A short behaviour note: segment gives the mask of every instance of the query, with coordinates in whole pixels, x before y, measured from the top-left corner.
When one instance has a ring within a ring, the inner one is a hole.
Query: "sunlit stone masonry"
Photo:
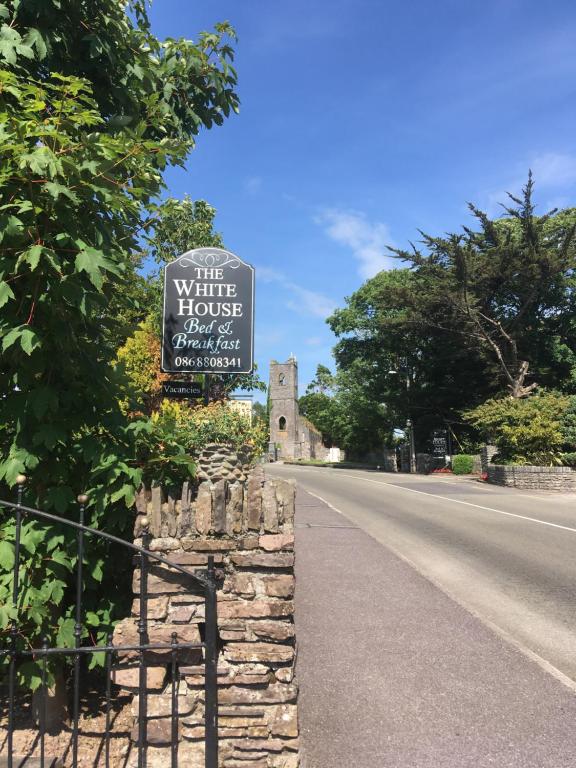
[[[213,445],[207,447],[199,459],[199,485],[185,484],[177,497],[165,495],[160,488],[142,491],[137,501],[136,544],[141,544],[142,522],[147,522],[152,539],[149,547],[176,563],[195,569],[206,568],[208,554],[212,554],[223,579],[218,594],[218,627],[220,642],[218,669],[219,693],[219,764],[224,768],[295,768],[299,765],[297,700],[298,689],[294,674],[295,652],[294,609],[294,485],[280,480],[265,480],[261,466],[250,472],[248,454]],[[150,641],[169,642],[174,632],[181,642],[198,642],[204,633],[204,601],[201,588],[192,588],[184,575],[161,565],[151,565],[148,577],[148,612]],[[204,669],[199,651],[194,650],[179,658],[178,724],[179,764],[192,768],[204,767]],[[148,766],[170,766],[171,722],[171,686],[169,682],[169,658],[159,655],[151,659],[148,675]],[[138,660],[126,659],[114,671],[114,682],[135,693],[133,704],[135,726],[133,738],[137,740],[138,687]],[[121,622],[114,634],[115,645],[128,644],[138,637],[139,600],[135,598],[131,618]],[[134,572],[133,594],[140,593],[140,573]],[[135,749],[130,764],[136,764]]]

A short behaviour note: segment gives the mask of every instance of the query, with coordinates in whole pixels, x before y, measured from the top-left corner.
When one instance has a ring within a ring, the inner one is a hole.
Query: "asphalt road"
[[[297,516],[297,627],[299,646],[298,672],[302,688],[302,727],[308,768],[427,768],[509,766],[516,768],[561,768],[576,765],[576,617],[576,496],[531,493],[488,487],[469,480],[271,465],[269,475],[296,479],[299,489]]]
[[[467,479],[386,474],[364,471],[274,465],[270,473],[295,478],[302,488],[318,494],[382,544],[410,562],[424,575],[464,606],[572,679],[576,681],[576,494],[525,492],[489,486]]]

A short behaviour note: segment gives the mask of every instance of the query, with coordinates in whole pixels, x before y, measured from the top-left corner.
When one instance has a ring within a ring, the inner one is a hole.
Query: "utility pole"
[[[409,431],[410,451],[410,473],[416,473],[416,457],[415,450],[414,427],[412,420],[408,417],[407,422],[407,426]],[[406,387],[408,408],[410,409],[411,399],[411,371],[407,360],[405,369],[406,375]]]
[[[416,457],[415,448],[414,427],[413,423],[411,419],[407,419],[406,428],[409,434],[410,463],[410,473],[416,473]]]

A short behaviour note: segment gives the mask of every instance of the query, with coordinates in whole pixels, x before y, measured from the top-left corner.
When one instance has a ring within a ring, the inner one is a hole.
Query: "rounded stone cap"
[[[86,494],[82,494],[78,495],[77,500],[79,504],[83,505],[87,504],[88,500],[88,495]]]
[[[19,474],[16,478],[16,483],[19,485],[23,485],[25,484],[27,480],[27,476],[23,474]]]

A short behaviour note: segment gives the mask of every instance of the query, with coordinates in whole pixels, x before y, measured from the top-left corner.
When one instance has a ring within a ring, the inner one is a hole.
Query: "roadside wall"
[[[528,489],[571,491],[576,491],[576,469],[569,467],[512,466],[487,464],[488,481],[496,485]]]
[[[158,488],[141,492],[137,502],[136,543],[141,544],[142,525],[148,523],[152,539],[150,549],[190,569],[205,568],[208,554],[213,554],[223,580],[218,595],[218,626],[221,652],[218,661],[220,765],[225,768],[295,768],[299,765],[297,704],[298,688],[294,675],[295,653],[294,607],[294,485],[281,480],[265,480],[261,466],[248,475],[247,457],[216,446],[208,446],[199,461],[201,483],[196,488],[185,483],[177,499],[166,495]],[[201,588],[191,590],[189,579],[165,566],[151,566],[148,577],[150,641],[169,642],[174,631],[181,642],[198,642],[204,631],[204,600]],[[202,768],[204,757],[204,668],[198,651],[192,651],[189,658],[179,659],[179,762],[189,768]],[[148,764],[160,768],[170,765],[171,722],[170,685],[167,681],[167,659],[158,658],[148,670]],[[136,637],[140,602],[135,598],[131,618],[122,622],[114,633],[116,645]],[[115,682],[130,690],[137,690],[138,665],[127,663],[115,671]],[[136,596],[140,586],[139,570],[135,570],[133,588]],[[136,696],[132,708],[137,717],[138,703]]]
[[[487,473],[492,458],[497,452],[497,447],[493,445],[484,445],[481,450],[481,469],[482,473]]]

